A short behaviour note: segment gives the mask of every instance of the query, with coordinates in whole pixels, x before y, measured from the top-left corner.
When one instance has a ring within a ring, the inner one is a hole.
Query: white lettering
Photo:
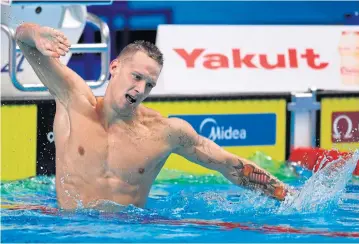
[[[240,132],[240,137],[239,135],[240,139],[246,139],[246,130],[245,129],[241,129]]]
[[[341,136],[338,130],[338,124],[341,119],[342,119],[346,120],[348,127],[346,132],[344,136],[344,138],[348,139],[352,137],[354,135],[350,132],[352,132],[353,124],[351,119],[346,115],[339,115],[333,122],[333,129],[334,133],[333,137],[336,139],[341,139]]]
[[[202,121],[202,122],[200,126],[200,133],[202,133],[203,128],[207,123],[211,123],[212,124],[208,138],[213,141],[220,140],[226,140],[237,139],[235,140],[242,139],[240,140],[246,139],[246,130],[244,129],[240,129],[242,130],[235,129],[231,126],[230,125],[227,129],[223,126],[219,126],[217,125],[217,121],[212,118],[207,118]]]
[[[234,140],[235,139],[239,139],[240,138],[239,134],[239,130],[234,130],[232,134]]]
[[[47,138],[50,143],[54,142],[54,133],[53,132],[49,132],[48,134],[47,132]]]

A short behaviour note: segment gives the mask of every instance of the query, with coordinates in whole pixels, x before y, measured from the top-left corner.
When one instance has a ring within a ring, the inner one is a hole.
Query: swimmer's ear
[[[116,58],[117,59],[114,59],[110,64],[110,68],[109,66],[111,76],[114,76],[115,73],[120,64],[120,60]]]

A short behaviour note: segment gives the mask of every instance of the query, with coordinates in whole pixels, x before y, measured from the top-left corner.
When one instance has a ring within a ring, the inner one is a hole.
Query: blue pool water
[[[178,175],[173,179],[173,172],[163,170],[153,186],[145,209],[129,206],[115,213],[80,209],[76,213],[56,212],[35,210],[8,210],[9,206],[28,205],[39,205],[56,208],[55,177],[38,177],[17,182],[1,183],[2,200],[1,237],[2,242],[118,242],[354,242],[359,242],[359,180],[351,176],[357,158],[343,163],[333,162],[317,173],[300,169],[298,179],[284,181],[299,190],[297,195],[282,203],[231,184],[221,176],[216,175],[202,176]]]

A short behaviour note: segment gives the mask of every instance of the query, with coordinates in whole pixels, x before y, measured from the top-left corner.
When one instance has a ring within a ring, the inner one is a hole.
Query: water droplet
[[[70,198],[71,195],[68,190],[65,190],[65,192]]]

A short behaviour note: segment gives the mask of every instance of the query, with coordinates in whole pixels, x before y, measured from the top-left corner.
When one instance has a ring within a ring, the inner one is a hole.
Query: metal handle
[[[93,24],[100,29],[101,37],[101,43],[95,44],[75,44],[70,46],[70,51],[74,53],[101,53],[101,71],[99,79],[96,81],[85,81],[91,88],[97,88],[102,86],[106,81],[109,74],[110,50],[110,34],[109,29],[107,23],[103,21],[95,15],[87,12],[87,21]],[[45,91],[48,89],[42,84],[22,84],[17,80],[16,73],[16,53],[21,51],[19,47],[17,47],[15,39],[15,31],[11,28],[5,25],[1,24],[1,29],[8,35],[9,41],[9,75],[11,80],[13,84],[18,90],[25,91]]]
[[[33,0],[35,1],[27,0],[7,0],[7,2],[3,4],[14,5],[25,5],[23,4],[29,5],[34,4],[38,5],[40,4],[42,5],[47,4],[51,4],[51,5],[55,4],[59,4],[64,5],[64,4],[75,5],[107,5],[112,4],[113,0],[95,0],[97,1],[87,0],[89,1],[81,0],[74,1],[66,0],[43,1],[37,0],[39,1]]]

